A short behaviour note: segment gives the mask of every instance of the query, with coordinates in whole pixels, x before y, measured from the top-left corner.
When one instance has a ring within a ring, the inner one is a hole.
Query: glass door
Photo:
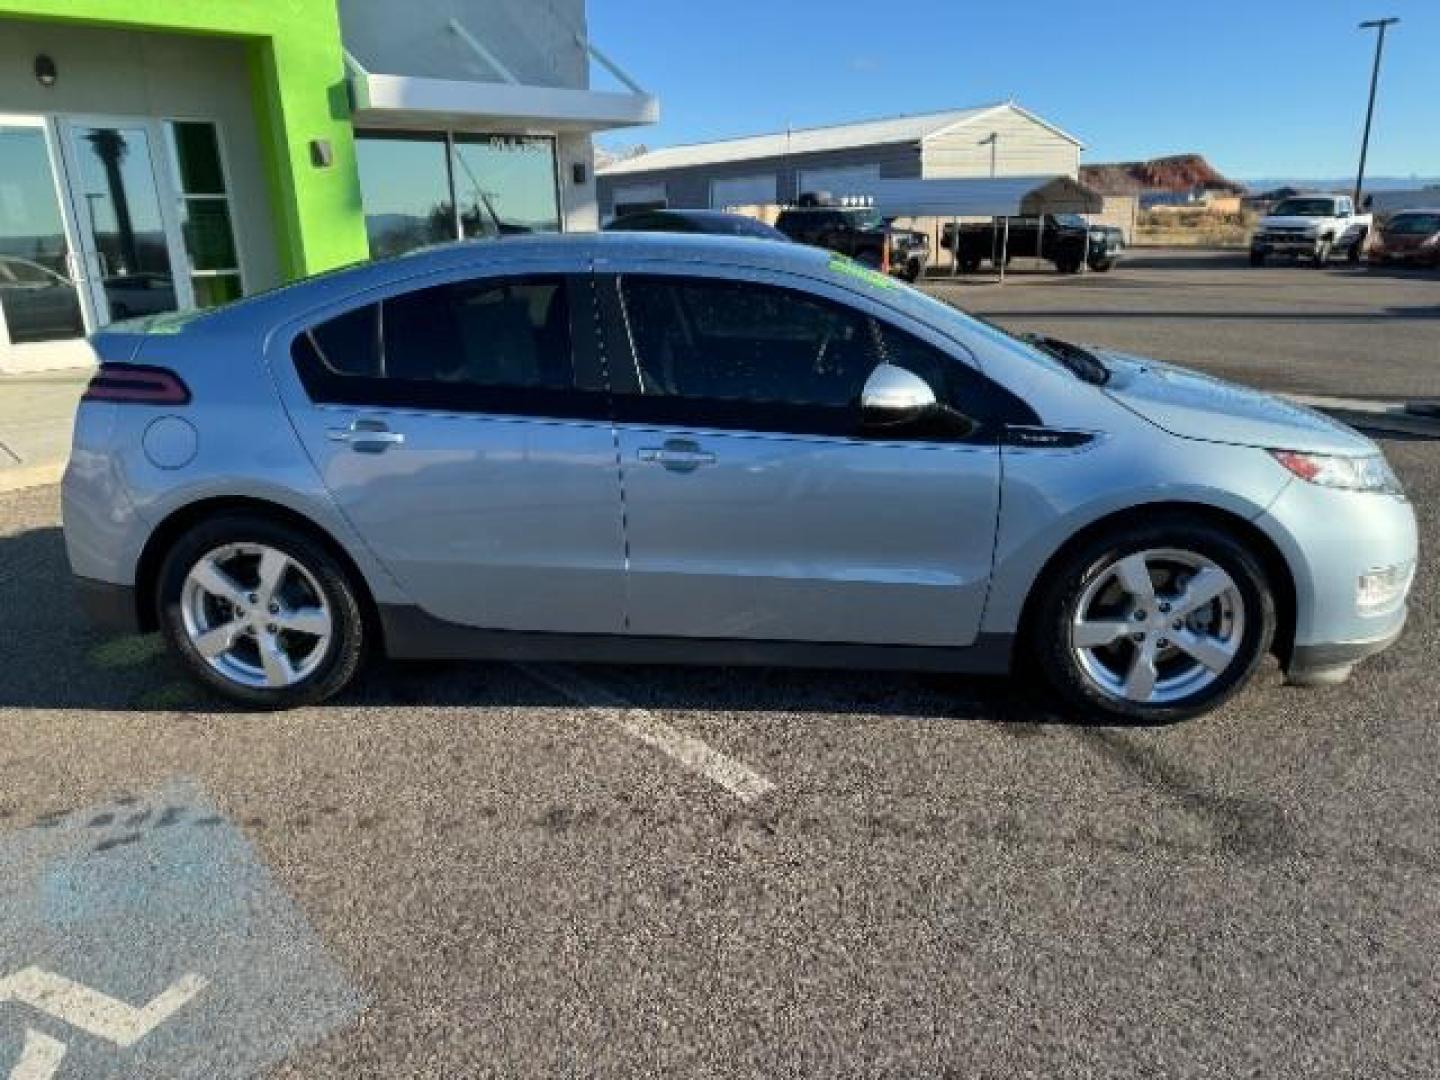
[[[157,167],[163,144],[156,122],[67,118],[60,123],[69,189],[76,219],[81,272],[97,327],[112,321],[193,307],[193,296],[177,211],[177,199],[170,189],[169,170]]]
[[[73,252],[66,202],[62,197],[51,135],[43,117],[0,116],[0,373],[87,364],[92,356],[83,339],[90,326],[80,279],[81,260]]]

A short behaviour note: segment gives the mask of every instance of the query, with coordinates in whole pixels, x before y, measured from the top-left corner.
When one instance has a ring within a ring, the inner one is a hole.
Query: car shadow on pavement
[[[234,713],[244,712],[191,680],[166,651],[159,635],[111,635],[89,626],[75,598],[60,528],[46,527],[0,537],[0,672],[0,709]],[[1034,680],[886,671],[591,665],[580,663],[584,673],[634,706],[650,709],[903,716],[1000,724],[1020,735],[1036,725],[1086,723],[1057,713],[1032,690]],[[334,704],[345,707],[572,707],[576,704],[506,662],[373,662]]]

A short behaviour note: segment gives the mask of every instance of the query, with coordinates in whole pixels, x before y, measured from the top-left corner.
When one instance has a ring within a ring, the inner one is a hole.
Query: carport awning
[[[659,119],[658,99],[654,95],[526,85],[506,82],[463,81],[351,71],[350,76],[355,125],[363,127],[414,128],[429,130],[444,128],[502,131],[590,132],[653,123]]]
[[[1046,213],[1097,213],[1103,211],[1103,196],[1067,176],[1034,175],[990,178],[923,179],[881,179],[872,186],[875,210],[886,217],[995,217],[1036,215]]]

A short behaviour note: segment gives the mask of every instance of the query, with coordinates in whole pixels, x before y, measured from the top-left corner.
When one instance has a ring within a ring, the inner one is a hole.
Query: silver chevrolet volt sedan
[[[1416,520],[1395,477],[1372,441],[1311,411],[1177,367],[1046,338],[1018,339],[842,257],[799,245],[719,237],[607,234],[471,242],[334,272],[204,313],[119,324],[93,339],[102,363],[79,409],[63,494],[65,537],[79,597],[104,625],[159,632],[198,680],[251,707],[312,703],[342,690],[367,655],[901,668],[996,674],[1024,661],[1072,714],[1103,721],[1160,722],[1201,714],[1234,694],[1272,651],[1293,683],[1331,683],[1400,635],[1417,556]]]

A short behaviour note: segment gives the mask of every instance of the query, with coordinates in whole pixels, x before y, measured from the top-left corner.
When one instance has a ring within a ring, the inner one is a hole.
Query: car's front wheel
[[[1251,678],[1271,644],[1276,628],[1276,607],[1262,564],[1250,550],[1225,530],[1210,525],[1173,519],[1093,538],[1065,555],[1046,577],[1029,629],[1032,653],[1043,676],[1067,707],[1082,716],[1127,723],[1164,723],[1196,716],[1219,706]]]
[[[342,689],[356,673],[365,649],[365,627],[354,585],[336,558],[307,534],[262,516],[235,513],[206,520],[182,536],[166,557],[157,580],[161,629],[173,653],[195,678],[235,701],[256,708],[288,708],[324,700]]]

